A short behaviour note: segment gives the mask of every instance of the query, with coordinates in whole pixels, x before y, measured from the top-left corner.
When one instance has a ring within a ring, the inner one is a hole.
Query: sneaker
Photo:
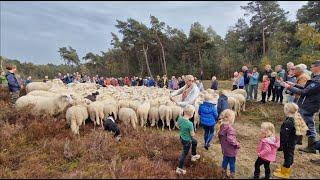
[[[200,160],[200,155],[198,154],[196,155],[192,155],[191,160],[192,162],[193,160],[193,162],[198,160],[199,158]]]
[[[207,150],[208,150],[208,146],[206,145],[203,147]]]
[[[177,166],[176,173],[179,174],[186,174],[186,170],[182,169],[178,167]]]

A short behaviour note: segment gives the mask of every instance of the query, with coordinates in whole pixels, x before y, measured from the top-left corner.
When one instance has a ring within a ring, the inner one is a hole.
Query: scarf
[[[193,84],[189,87],[186,86],[186,87],[183,92],[182,95],[182,100],[183,102],[188,95],[192,89],[194,84]]]

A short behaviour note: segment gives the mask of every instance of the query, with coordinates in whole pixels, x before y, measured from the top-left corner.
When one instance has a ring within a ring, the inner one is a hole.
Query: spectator
[[[179,83],[175,76],[172,76],[172,81],[171,79],[172,83],[172,89],[175,90],[179,89],[179,87],[178,83]]]
[[[303,87],[296,84],[294,84],[290,83],[290,84],[284,82],[280,85],[282,85],[290,91],[296,94],[300,95],[300,97],[297,102],[298,105],[300,110],[300,113],[307,125],[309,129],[307,132],[308,140],[308,147],[304,148],[298,150],[309,153],[316,153],[316,151],[313,145],[314,144],[316,140],[317,134],[315,126],[314,114],[318,112],[319,112],[320,106],[320,60],[316,60],[318,61],[313,62],[311,66],[311,68],[313,75],[312,79],[307,81],[307,83]]]
[[[248,77],[249,72],[250,73],[247,67],[248,66],[243,66],[242,69],[244,80],[245,89],[248,95],[249,93],[249,85],[250,77]],[[247,98],[248,100],[248,97]]]
[[[165,75],[164,74],[162,78],[163,80],[163,87],[168,88],[168,79],[166,74]]]
[[[272,93],[272,102],[275,102],[276,94],[276,92],[274,84],[276,80],[277,73],[276,72],[272,72],[271,75],[270,82],[268,90],[268,100],[270,99],[271,95],[271,93]],[[271,92],[270,94],[269,92],[269,89],[271,89]]]
[[[264,75],[263,77],[261,89],[262,93],[262,98],[261,102],[264,103],[266,103],[266,97],[268,89],[270,82],[270,81],[267,75]]]
[[[296,66],[295,65],[295,69],[294,73],[296,78],[297,78],[295,83],[298,85],[303,87],[307,82],[309,79],[310,81],[310,76],[305,73],[304,70],[303,66],[300,64]],[[297,102],[300,96],[297,94],[293,95],[295,96],[294,102]]]
[[[143,84],[143,80],[140,76],[138,82],[138,86],[142,86]]]
[[[249,81],[249,95],[248,93],[249,100],[250,100],[254,99],[256,102],[257,98],[258,86],[259,72],[258,74],[257,69],[258,68],[254,67],[252,73],[249,73],[248,76],[250,78]],[[253,96],[252,94],[253,92]]]
[[[299,64],[300,68],[301,67],[305,74],[306,74],[311,77],[312,73],[312,72],[308,70],[306,65],[304,64]]]
[[[185,84],[184,76],[183,75],[180,79],[180,76],[178,80],[179,84],[177,85],[179,85],[179,89],[183,87]]]
[[[32,79],[30,75],[26,80],[25,82],[25,86],[26,85],[32,82]]]
[[[275,102],[278,103],[280,99],[280,102],[282,105],[283,101],[283,92],[284,88],[280,85],[280,81],[281,82],[284,80],[285,72],[282,68],[282,66],[281,65],[277,65],[275,68],[275,70],[277,73],[276,80],[274,84],[275,88],[276,96]]]
[[[136,77],[132,77],[134,78],[131,78],[131,86],[137,86],[137,84]]]
[[[271,77],[272,79],[271,75],[273,71],[271,68],[271,65],[267,64],[265,67],[265,71],[264,75],[267,75],[270,81],[271,81]],[[270,96],[271,98],[272,88],[273,84],[270,83],[268,87],[268,92],[267,90],[268,94],[267,92],[268,101]]]
[[[47,77],[46,75],[43,81],[45,83],[50,80],[48,80],[48,75]]]
[[[11,64],[8,64],[6,67],[6,68],[8,71],[6,75],[6,78],[7,80],[10,93],[10,102],[13,107],[15,103],[18,98],[19,98],[20,92],[21,87],[15,75],[15,73],[17,70],[16,66]]]
[[[109,78],[105,78],[104,85],[106,86],[111,85],[111,79]]]
[[[120,86],[124,86],[124,81],[122,77],[121,76],[118,80],[119,87]]]
[[[290,62],[288,62],[287,65],[287,69],[286,70],[288,71],[285,72],[283,80],[286,81],[287,81],[289,80],[287,79],[291,77],[288,77],[290,69],[293,68],[294,68],[294,63]]]
[[[234,90],[238,88],[239,80],[239,73],[238,72],[234,72],[233,76],[234,76],[232,79],[233,84],[231,85],[233,85],[232,90]]]
[[[213,75],[212,80],[211,89],[216,90],[218,90],[218,82],[215,75],[214,77]]]
[[[197,87],[199,88],[200,92],[204,91],[204,87],[202,82],[198,80],[196,80]]]
[[[162,88],[163,88],[164,84],[163,86],[163,81],[158,74],[157,77],[156,84],[157,82],[157,87]]]
[[[0,87],[7,87],[8,86],[8,82],[5,76],[5,74],[1,69],[0,71]]]
[[[244,89],[245,85],[244,86],[244,81],[243,72],[239,72],[238,88],[239,89]]]
[[[130,86],[131,85],[131,81],[130,81],[129,77],[125,77],[124,80],[124,85]]]
[[[227,109],[229,109],[228,98],[226,95],[226,92],[224,90],[220,90],[219,92],[219,96],[217,105],[217,109],[219,116],[221,113],[222,112]]]
[[[105,86],[104,81],[104,77],[100,77],[98,81],[98,84],[101,86]]]
[[[291,68],[288,72],[287,77],[287,81],[292,82],[290,83],[294,83],[296,82],[295,71],[295,67],[291,67]],[[295,98],[293,93],[289,92],[291,91],[286,90],[285,92],[287,95],[287,100],[288,104],[290,102],[294,102],[294,98]]]

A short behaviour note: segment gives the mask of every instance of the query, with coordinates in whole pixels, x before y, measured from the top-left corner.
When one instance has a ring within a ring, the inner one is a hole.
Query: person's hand
[[[296,85],[295,84],[295,83],[288,81],[286,81],[286,83],[292,86]]]

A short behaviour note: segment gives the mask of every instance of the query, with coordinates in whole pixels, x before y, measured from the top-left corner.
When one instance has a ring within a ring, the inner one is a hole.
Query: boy
[[[187,105],[184,109],[184,115],[179,117],[177,123],[179,128],[180,140],[183,146],[183,149],[179,158],[179,164],[176,170],[177,175],[178,174],[186,174],[186,170],[183,169],[184,163],[184,161],[189,151],[190,147],[192,148],[192,152],[191,161],[196,161],[200,159],[200,155],[196,153],[197,143],[197,142],[194,138],[195,136],[193,124],[189,119],[193,116],[194,112],[194,107],[191,105]]]
[[[6,66],[6,68],[8,71],[7,75],[6,73],[6,78],[8,82],[8,85],[10,93],[10,102],[12,106],[14,105],[16,101],[19,97],[21,88],[15,75],[16,70],[17,70],[15,65],[10,64]]]

